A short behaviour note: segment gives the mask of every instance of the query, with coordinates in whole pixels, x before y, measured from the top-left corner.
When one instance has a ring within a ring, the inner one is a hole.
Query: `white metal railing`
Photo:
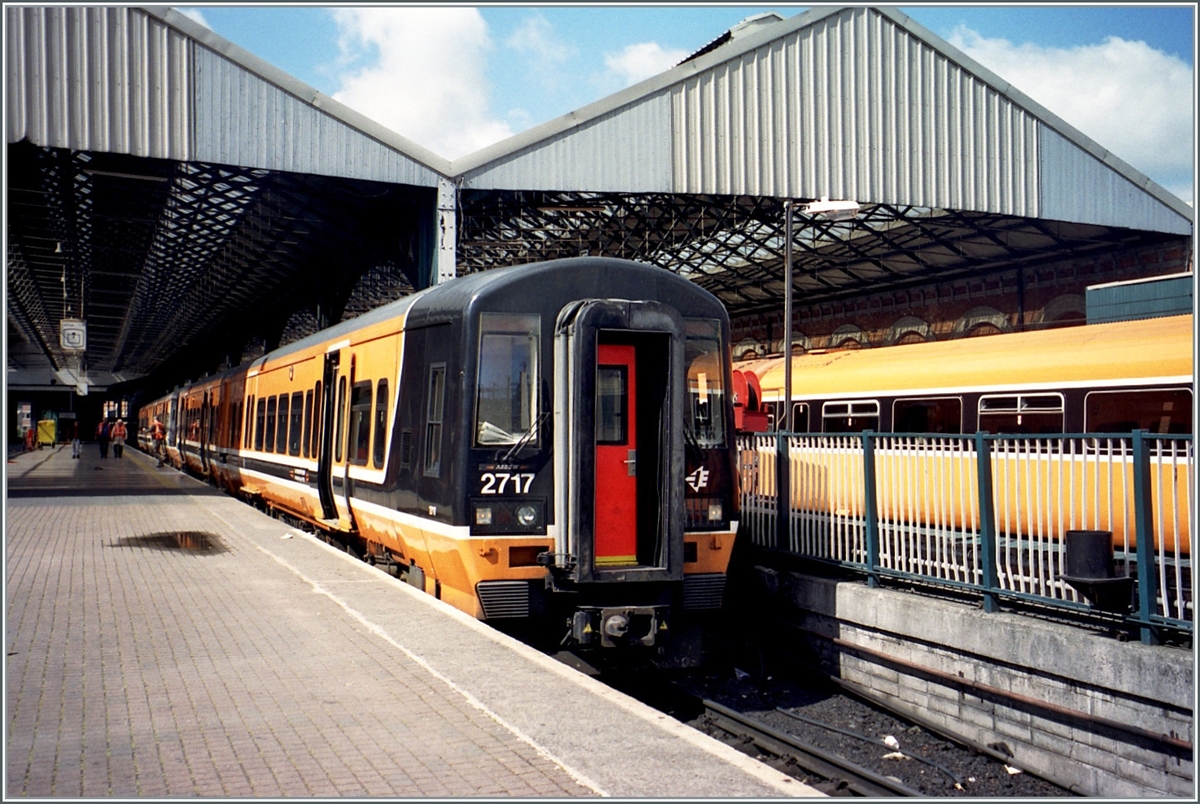
[[[1189,628],[1193,618],[1190,536],[1195,524],[1195,441],[1190,437],[1149,435],[995,436],[893,435],[866,433],[740,436],[742,527],[755,544],[886,574],[978,589],[985,593],[1079,606],[1088,601],[1066,578],[1070,575],[1064,547],[1067,531],[1096,530],[1112,533],[1115,576],[1137,574],[1141,601],[1134,619]],[[779,529],[776,488],[780,471],[787,472],[787,528]],[[1147,534],[1146,544],[1138,545],[1139,526]],[[980,477],[990,480],[981,496]],[[780,449],[787,450],[784,464],[777,458]]]

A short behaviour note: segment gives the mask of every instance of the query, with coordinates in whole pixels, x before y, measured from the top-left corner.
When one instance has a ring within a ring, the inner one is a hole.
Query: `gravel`
[[[677,684],[691,694],[708,699],[755,718],[810,745],[841,756],[876,773],[896,779],[925,796],[1008,797],[1061,797],[1075,795],[1065,789],[903,720],[822,681],[807,682],[771,677],[761,678],[735,667],[728,671],[687,674],[676,679]],[[703,718],[690,720],[692,725],[707,732]],[[999,743],[989,747],[1004,753],[1006,748]]]

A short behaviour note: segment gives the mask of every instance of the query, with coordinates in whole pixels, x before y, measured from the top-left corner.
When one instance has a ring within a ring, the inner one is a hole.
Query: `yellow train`
[[[689,662],[697,646],[683,635],[703,613],[720,607],[737,524],[734,433],[728,315],[717,299],[694,284],[660,268],[619,260],[582,257],[477,273],[422,291],[266,354],[253,362],[172,392],[140,410],[142,443],[156,415],[167,426],[168,460],[270,510],[290,516],[471,615],[501,624],[547,618],[567,645],[643,649],[664,662]]]
[[[943,496],[936,511],[929,508],[933,487],[951,485],[962,500],[977,495],[972,458],[933,448],[935,437],[983,432],[1028,437],[995,441],[993,469],[997,521],[1001,529],[1015,535],[1054,537],[1063,529],[1110,529],[1117,546],[1132,548],[1132,469],[1125,434],[1144,429],[1152,436],[1192,434],[1194,410],[1193,317],[1186,315],[879,348],[809,353],[792,357],[792,432],[799,434],[850,434],[869,430],[882,434],[876,454],[878,470],[898,489],[878,500],[883,521],[944,521],[948,527],[968,527],[969,506]],[[1156,544],[1184,555],[1189,553],[1194,480],[1188,460],[1170,452],[1151,464]],[[772,431],[784,423],[784,360],[780,357],[735,363],[733,375],[739,433]],[[829,508],[827,483],[801,487],[799,505]],[[862,510],[862,500],[836,502],[831,510]],[[859,469],[849,466],[820,468],[823,478]],[[804,476],[805,466],[797,466],[793,473]]]

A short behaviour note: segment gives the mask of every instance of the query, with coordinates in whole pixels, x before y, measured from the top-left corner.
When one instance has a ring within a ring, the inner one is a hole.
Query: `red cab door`
[[[597,354],[595,426],[595,565],[598,569],[637,565],[637,531],[638,509],[636,468],[637,450],[635,362],[635,346],[600,343]]]

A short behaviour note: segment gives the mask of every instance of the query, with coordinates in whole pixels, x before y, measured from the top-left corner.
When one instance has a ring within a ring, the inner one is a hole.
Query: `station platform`
[[[376,570],[133,449],[101,461],[97,445],[85,444],[83,457],[73,460],[69,444],[10,456],[6,466],[5,797],[306,797],[503,798],[611,796],[625,798],[775,798],[821,794]]]

